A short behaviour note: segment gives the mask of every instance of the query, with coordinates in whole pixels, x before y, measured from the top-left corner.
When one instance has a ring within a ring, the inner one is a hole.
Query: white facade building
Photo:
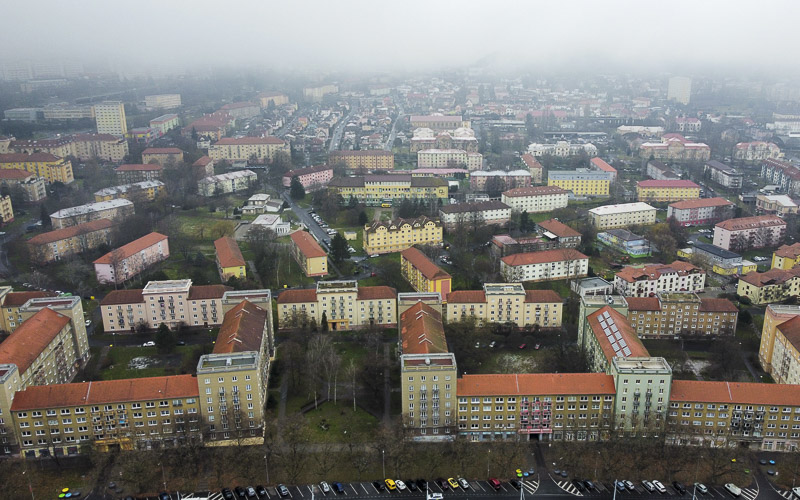
[[[483,165],[483,155],[477,152],[473,153],[458,149],[429,149],[417,151],[418,161],[418,168],[456,168],[460,165],[465,165],[468,171],[481,170]]]
[[[702,269],[684,261],[675,261],[671,264],[658,264],[641,267],[635,267],[627,266],[615,275],[614,284],[615,291],[621,295],[633,297],[651,297],[660,292],[702,292],[705,286],[706,272]]]
[[[608,205],[595,208],[588,211],[590,219],[597,229],[604,229],[622,227],[633,225],[640,225],[655,224],[657,209],[646,203],[640,202],[624,204]]]
[[[538,186],[536,187],[526,187],[511,189],[502,193],[501,197],[501,201],[510,207],[512,211],[517,212],[527,211],[529,213],[547,212],[568,206],[568,191],[556,186]]]
[[[597,147],[590,143],[582,144],[572,144],[566,141],[559,141],[554,144],[549,144],[533,143],[528,146],[528,152],[535,157],[546,155],[561,157],[575,156],[585,152],[591,157],[597,156],[598,152]]]

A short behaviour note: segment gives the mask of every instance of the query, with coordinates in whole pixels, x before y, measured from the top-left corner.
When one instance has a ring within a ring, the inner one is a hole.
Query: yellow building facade
[[[549,290],[525,290],[521,283],[486,283],[483,290],[461,290],[452,292],[447,296],[447,322],[463,321],[471,317],[476,319],[479,324],[498,323],[512,323],[519,327],[539,326],[545,328],[559,328],[562,323],[563,301],[556,292]]]
[[[164,183],[156,180],[145,181],[129,184],[120,185],[102,189],[94,193],[96,202],[107,201],[120,198],[129,200],[144,199],[151,201],[155,200],[160,194],[164,192]]]
[[[412,247],[401,252],[401,272],[403,276],[417,292],[432,292],[439,293],[443,301],[446,301],[448,296],[452,289],[452,277],[437,266],[417,248]]]
[[[636,188],[638,201],[651,202],[670,202],[695,199],[700,199],[700,186],[689,180],[646,180],[638,182]]]
[[[800,264],[800,243],[796,243],[791,245],[783,245],[773,252],[771,264],[771,269],[779,269],[788,270],[793,268]]]
[[[390,175],[370,175],[355,177],[334,178],[328,184],[329,190],[334,194],[340,195],[346,203],[351,197],[369,206],[378,206],[384,203],[391,203],[405,199],[434,201],[440,199],[444,200],[448,198],[448,183],[442,179],[430,177],[413,177],[409,175],[394,174]]]
[[[402,251],[415,245],[441,245],[443,241],[443,230],[440,221],[421,216],[415,219],[399,219],[391,221],[380,221],[365,225],[363,232],[363,244],[365,252],[369,255],[396,252]]]
[[[340,150],[331,152],[329,159],[329,163],[333,165],[341,163],[345,165],[348,170],[392,170],[394,167],[394,156],[392,152],[383,150],[368,150],[348,151]]]
[[[38,177],[44,178],[48,183],[59,182],[66,184],[72,183],[74,179],[71,162],[62,158],[46,153],[35,153],[31,154],[17,153],[10,153],[8,154],[0,154],[0,168],[9,169],[18,169],[25,170]]]
[[[300,266],[306,276],[310,277],[317,276],[324,276],[328,274],[327,261],[327,255],[325,252],[308,232],[302,231],[297,231],[290,235],[292,243],[291,249],[293,257]]]
[[[556,186],[566,190],[572,191],[574,195],[581,196],[609,196],[609,191],[611,183],[611,175],[605,172],[587,171],[552,171],[548,172],[547,186]]]

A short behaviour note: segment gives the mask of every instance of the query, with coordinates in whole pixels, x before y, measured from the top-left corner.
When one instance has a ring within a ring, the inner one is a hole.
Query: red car
[[[525,349],[527,345],[527,344],[524,343],[518,346],[519,349]]]
[[[536,343],[538,344],[535,344],[534,349],[536,350],[540,349],[540,344]]]

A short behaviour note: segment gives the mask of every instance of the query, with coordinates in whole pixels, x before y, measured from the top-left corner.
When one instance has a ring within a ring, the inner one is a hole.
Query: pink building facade
[[[98,282],[119,284],[136,276],[149,267],[166,259],[170,256],[167,236],[154,232],[147,235],[110,252],[94,261],[95,270]]]
[[[289,188],[291,184],[291,179],[296,176],[306,190],[312,190],[321,188],[327,186],[328,182],[333,178],[333,170],[331,166],[327,165],[320,165],[311,167],[292,170],[286,173],[282,178],[283,186]]]

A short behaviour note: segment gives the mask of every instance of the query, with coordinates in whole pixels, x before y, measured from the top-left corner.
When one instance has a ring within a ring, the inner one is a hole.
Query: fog
[[[795,25],[800,16],[800,1],[686,1],[652,2],[629,1],[569,2],[471,0],[451,1],[230,1],[38,1],[5,3],[0,37],[4,59],[77,58],[86,63],[110,64],[119,68],[155,65],[191,67],[248,66],[301,71],[380,71],[393,72],[456,68],[480,63],[502,70],[538,69],[561,70],[567,68],[668,71],[721,69],[744,72],[772,71],[785,73],[797,71],[796,55],[800,34]]]

